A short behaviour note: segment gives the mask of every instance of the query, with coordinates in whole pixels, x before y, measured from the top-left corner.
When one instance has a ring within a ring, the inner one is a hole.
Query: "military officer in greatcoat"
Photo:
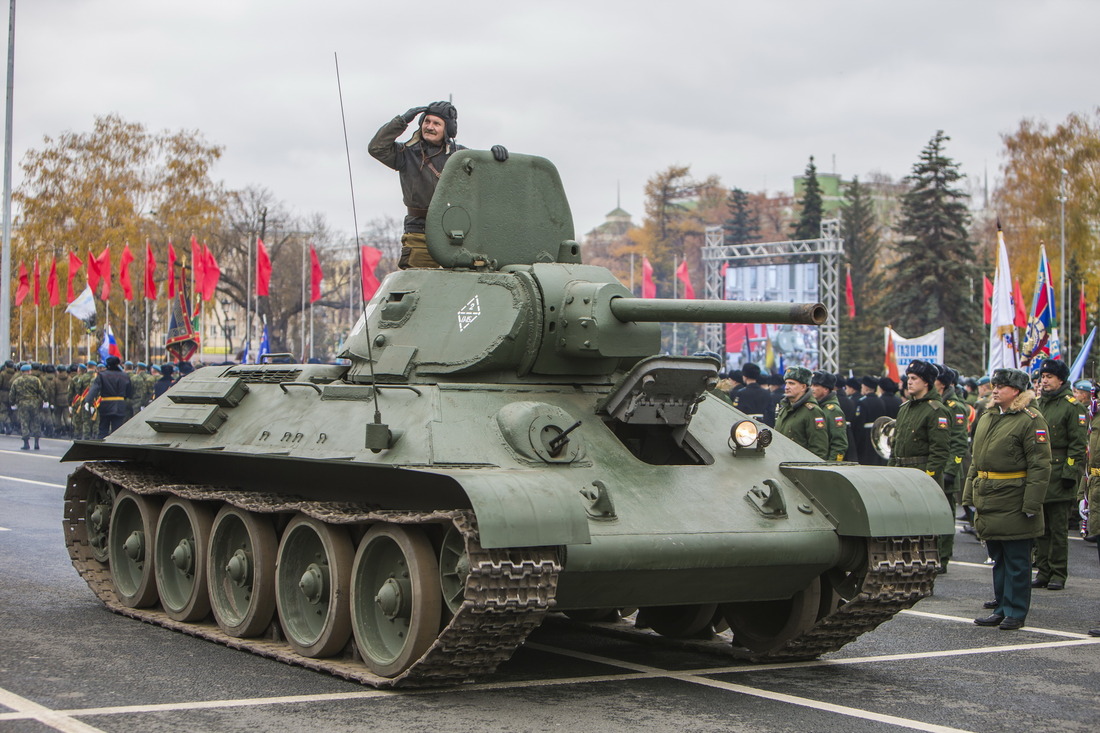
[[[829,459],[829,437],[826,415],[814,398],[810,388],[812,373],[804,367],[795,366],[789,368],[784,376],[784,396],[777,407],[775,429],[822,459]]]
[[[120,359],[114,355],[106,358],[106,368],[97,374],[85,398],[86,405],[93,405],[98,397],[100,401],[98,439],[104,439],[131,417],[129,401],[132,397],[132,385],[129,376],[120,368]]]
[[[829,435],[829,448],[827,460],[844,461],[848,446],[848,430],[847,421],[835,393],[836,377],[831,373],[819,371],[815,371],[812,376],[811,383],[811,391],[818,404],[826,415],[826,425]]]

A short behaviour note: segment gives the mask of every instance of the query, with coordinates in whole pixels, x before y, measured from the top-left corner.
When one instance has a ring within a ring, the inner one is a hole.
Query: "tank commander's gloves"
[[[416,117],[418,115],[427,111],[429,107],[425,106],[419,106],[411,108],[401,115],[406,124],[411,124]]]
[[[495,159],[500,162],[507,160],[508,156],[508,152],[504,146],[500,145],[495,145],[490,149]]]

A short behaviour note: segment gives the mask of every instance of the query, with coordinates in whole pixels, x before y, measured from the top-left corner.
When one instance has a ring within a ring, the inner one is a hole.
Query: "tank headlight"
[[[757,441],[760,432],[758,427],[752,420],[744,420],[732,426],[731,433],[731,438],[738,447],[745,448],[749,448]]]

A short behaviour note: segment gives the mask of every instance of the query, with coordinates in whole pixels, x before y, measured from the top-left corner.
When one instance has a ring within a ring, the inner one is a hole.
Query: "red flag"
[[[106,301],[109,299],[111,287],[111,267],[109,246],[105,246],[104,250],[98,257],[94,258],[96,265],[96,270],[99,276],[100,288],[100,296],[101,300]]]
[[[126,301],[133,301],[133,290],[130,276],[129,267],[134,258],[127,244],[125,244],[123,252],[120,258],[120,275],[119,273],[120,284],[123,290],[123,296]]]
[[[896,351],[893,339],[893,334],[892,327],[887,327],[887,335],[885,359],[884,364],[886,375],[896,383],[900,382],[900,376],[896,358]]]
[[[68,256],[69,260],[68,276],[67,281],[67,302],[70,303],[74,301],[76,297],[73,288],[73,280],[76,274],[83,265],[83,260],[74,253],[70,251]]]
[[[322,269],[315,249],[311,244],[310,248],[311,270],[311,294],[310,303],[313,303],[320,299],[323,276]]]
[[[87,258],[88,285],[94,294],[102,277],[99,271],[98,261],[94,255],[89,250]]]
[[[1080,289],[1080,294],[1078,306],[1079,310],[1079,334],[1083,337],[1086,333],[1087,309],[1087,304],[1085,296],[1085,285],[1082,281]]]
[[[209,301],[214,295],[221,276],[221,270],[213,254],[204,242],[203,246],[204,266],[205,275],[202,296],[204,300]]]
[[[991,323],[992,317],[992,300],[994,292],[994,284],[990,281],[988,277],[983,275],[983,322],[987,325]]]
[[[146,248],[146,260],[144,282],[144,298],[155,300],[157,291],[156,287],[155,278],[156,263],[152,251],[150,242],[147,239]]]
[[[653,277],[653,269],[647,258],[643,255],[642,262],[642,298],[656,298],[656,289]]]
[[[1018,328],[1027,328],[1028,324],[1028,320],[1025,308],[1019,280],[1017,278],[1014,283],[1014,288],[1012,297],[1015,309],[1014,326]]]
[[[15,296],[15,306],[21,306],[30,291],[30,286],[28,278],[28,273],[24,263],[20,263],[18,284]]]
[[[849,319],[854,319],[856,316],[856,307],[854,297],[854,290],[851,276],[850,265],[846,265],[846,282],[845,289],[848,315]]]
[[[683,297],[687,299],[695,299],[695,292],[690,280],[687,264],[686,257],[676,269],[676,276],[684,286],[684,293]]]
[[[368,246],[361,246],[361,260],[362,282],[363,298],[364,302],[368,301],[376,292],[380,284],[380,282],[373,271],[381,259],[382,254],[380,250],[376,248]]]
[[[206,271],[206,262],[203,250],[201,246],[197,241],[196,237],[192,234],[190,244],[192,269],[194,281],[193,296],[197,298],[201,296],[205,291]]]
[[[167,298],[174,298],[176,290],[175,275],[175,267],[177,260],[177,255],[170,240],[168,243],[168,253],[167,272],[166,276],[167,282]]]
[[[265,246],[261,239],[257,238],[257,296],[268,296],[272,268],[270,260]]]
[[[40,304],[40,275],[37,255],[34,262],[33,279],[33,302],[36,307]]]
[[[52,256],[51,265],[47,281],[47,290],[50,307],[57,307],[60,303],[60,294],[57,270],[56,256]]]

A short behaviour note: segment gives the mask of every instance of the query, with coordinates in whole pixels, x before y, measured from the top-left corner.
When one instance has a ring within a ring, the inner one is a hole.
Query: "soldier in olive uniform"
[[[1052,463],[1043,511],[1045,531],[1036,543],[1036,562],[1037,574],[1032,587],[1063,590],[1068,573],[1068,519],[1077,493],[1077,487],[1086,460],[1087,434],[1087,415],[1085,407],[1071,395],[1071,386],[1067,381],[1070,370],[1063,360],[1046,359],[1039,368],[1039,377],[1041,392],[1037,406],[1049,428],[1048,440],[1052,456]]]
[[[951,419],[946,408],[938,399],[934,387],[939,371],[934,363],[914,359],[906,369],[907,391],[910,399],[901,406],[895,425],[895,436],[888,465],[914,468],[923,470],[943,488],[945,471],[950,455],[950,427]],[[945,573],[953,545],[953,534],[939,537],[940,557],[940,571]],[[945,490],[948,503],[953,506],[953,494]]]
[[[818,404],[826,415],[826,424],[829,435],[829,447],[827,460],[844,461],[848,447],[848,428],[847,421],[834,390],[836,383],[836,377],[831,373],[819,371],[815,371],[812,376],[811,383],[811,391]]]
[[[68,397],[70,378],[69,366],[59,365],[56,370],[53,392],[50,401],[52,408],[52,422],[57,436],[71,435],[71,422],[69,418],[69,406]]]
[[[962,486],[969,456],[969,419],[970,407],[958,394],[956,387],[958,380],[958,372],[945,365],[938,365],[939,373],[935,381],[935,386],[940,395],[940,400],[950,415],[949,440],[949,454],[944,473],[944,489],[952,508],[953,516],[958,502],[961,497]],[[954,535],[941,535],[939,539],[940,556],[945,567],[953,552]]]
[[[95,430],[99,429],[93,424],[93,412],[84,405],[84,397],[94,378],[95,368],[93,364],[81,364],[78,368],[79,374],[73,381],[73,394],[70,404],[73,412],[74,438],[82,440],[90,439],[96,436]]]
[[[153,388],[156,381],[156,377],[149,373],[147,366],[142,362],[138,362],[136,366],[137,370],[135,374],[132,378],[132,382],[134,386],[136,407],[134,411],[135,413],[149,404],[153,398]]]
[[[0,370],[0,429],[5,434],[11,434],[13,426],[11,412],[12,404],[10,398],[10,390],[11,384],[17,375],[15,362],[9,359],[5,362],[2,370]]]
[[[795,366],[788,369],[784,377],[784,396],[777,407],[775,423],[775,429],[822,459],[829,459],[829,436],[826,415],[814,398],[809,386],[812,379],[812,373],[807,368]]]
[[[35,451],[40,449],[39,440],[41,436],[41,407],[47,398],[45,390],[39,378],[33,375],[33,371],[31,365],[24,364],[21,368],[21,374],[12,382],[11,391],[11,399],[17,408],[23,441],[22,450],[30,450],[29,441],[33,436]]]
[[[974,431],[973,458],[965,483],[962,502],[975,508],[975,525],[979,538],[985,540],[993,565],[994,601],[992,615],[974,620],[978,626],[997,626],[1007,631],[1023,627],[1030,605],[1031,554],[1033,539],[1043,533],[1043,501],[1051,472],[1051,454],[1046,421],[1038,410],[1030,406],[1034,396],[1027,374],[1017,369],[996,369],[990,379],[993,386],[989,408],[979,418]]]

